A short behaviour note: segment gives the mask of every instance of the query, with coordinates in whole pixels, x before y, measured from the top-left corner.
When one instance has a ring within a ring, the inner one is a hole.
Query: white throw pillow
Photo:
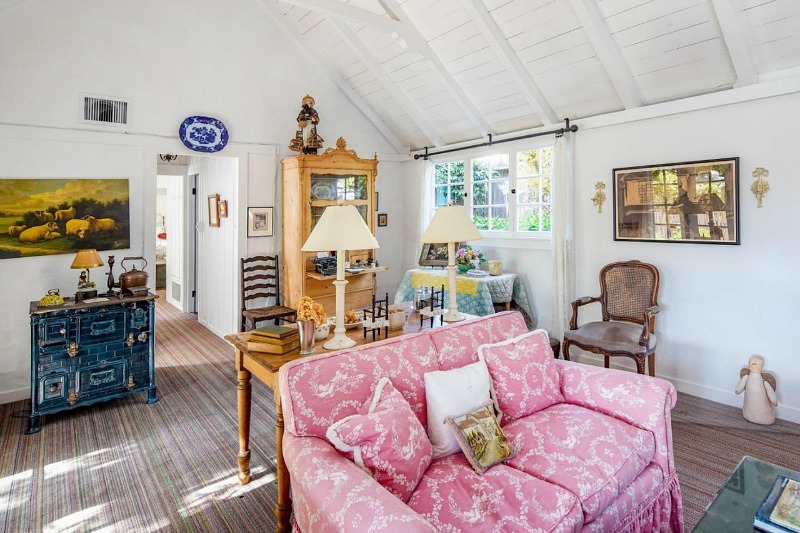
[[[457,417],[473,411],[490,402],[491,378],[485,363],[480,361],[458,368],[445,371],[432,371],[424,374],[427,408],[428,437],[433,448],[433,459],[450,455],[461,451],[459,444],[446,422],[448,417]]]

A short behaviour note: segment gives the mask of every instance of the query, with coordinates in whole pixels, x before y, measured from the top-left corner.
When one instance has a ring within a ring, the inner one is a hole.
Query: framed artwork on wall
[[[383,227],[388,226],[388,214],[384,213],[379,213],[377,216],[377,223],[378,227]]]
[[[72,254],[81,249],[94,249],[99,251],[128,249],[131,245],[130,232],[129,179],[123,178],[0,178],[0,256],[0,260],[45,255]]]
[[[739,158],[726,158],[613,169],[613,197],[614,241],[640,241],[719,244],[739,245],[739,204],[738,191]]]
[[[219,194],[212,194],[207,197],[208,205],[208,222],[210,227],[220,227]]]
[[[424,243],[422,249],[419,261],[419,266],[447,266],[448,262],[448,250],[447,243]],[[455,250],[458,250],[460,243],[455,243]]]
[[[248,210],[248,226],[247,237],[269,237],[273,236],[273,207],[250,207]]]

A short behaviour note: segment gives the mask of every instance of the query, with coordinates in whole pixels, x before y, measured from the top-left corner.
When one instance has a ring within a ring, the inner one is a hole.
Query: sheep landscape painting
[[[130,247],[129,194],[129,179],[56,179],[0,178],[0,259],[71,253],[80,249],[93,248],[99,250],[126,249]]]

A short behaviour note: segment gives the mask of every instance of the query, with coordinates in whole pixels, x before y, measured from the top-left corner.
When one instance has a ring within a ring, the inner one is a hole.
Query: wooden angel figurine
[[[745,419],[756,424],[769,425],[775,422],[775,406],[777,406],[776,385],[776,378],[772,373],[762,373],[764,362],[760,356],[752,356],[748,362],[748,367],[740,369],[740,379],[735,390],[736,394],[744,393],[743,415]]]

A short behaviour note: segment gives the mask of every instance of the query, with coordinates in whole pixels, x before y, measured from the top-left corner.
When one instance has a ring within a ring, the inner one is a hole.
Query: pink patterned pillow
[[[540,329],[499,343],[478,346],[478,357],[486,363],[492,379],[492,395],[499,417],[506,416],[506,423],[537,412],[554,404],[564,402],[560,389],[560,375],[554,359],[547,332]]]
[[[429,465],[432,457],[432,449],[424,428],[401,393],[394,388],[389,378],[385,377],[379,381],[371,401],[361,409],[361,413],[343,418],[328,428],[326,437],[340,451],[344,453],[384,487],[403,501],[407,501]]]

